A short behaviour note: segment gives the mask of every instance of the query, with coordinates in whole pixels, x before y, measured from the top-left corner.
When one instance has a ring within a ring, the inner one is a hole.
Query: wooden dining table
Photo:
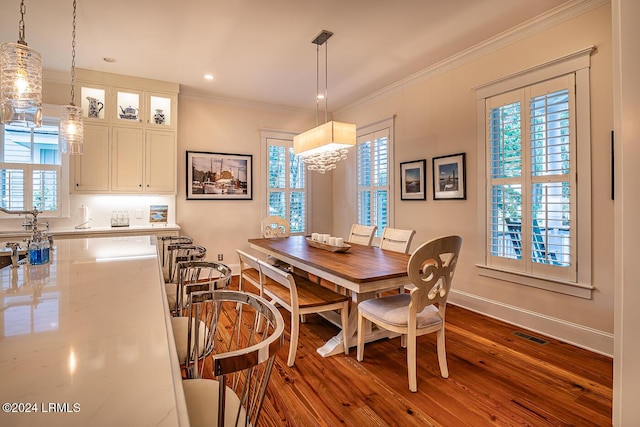
[[[361,301],[376,297],[377,293],[394,289],[398,289],[401,285],[409,283],[407,268],[410,255],[386,250],[375,247],[349,243],[350,249],[346,252],[334,252],[309,245],[305,236],[292,236],[280,238],[257,238],[247,240],[252,248],[290,264],[296,269],[305,271],[350,291],[352,302],[350,309],[348,326],[350,333],[348,339],[349,347],[355,347],[357,338],[357,304]],[[324,357],[342,353],[342,333],[338,333],[316,351]],[[373,328],[368,324],[365,337],[365,342],[398,336],[388,331]]]

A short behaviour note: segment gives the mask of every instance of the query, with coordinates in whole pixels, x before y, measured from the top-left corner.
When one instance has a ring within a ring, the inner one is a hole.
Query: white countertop
[[[38,409],[35,413],[12,413],[0,412],[0,426],[188,426],[179,368],[166,307],[166,299],[156,252],[155,238],[148,236],[119,236],[103,238],[56,240],[51,263],[43,266],[20,266],[17,270],[6,266],[0,273],[0,404],[13,403],[15,410]]]
[[[123,227],[92,227],[84,229],[77,229],[73,228],[67,229],[52,229],[48,232],[55,237],[64,238],[69,238],[101,236],[135,235],[152,234],[176,233],[180,231],[180,226],[176,224],[151,224],[147,225],[143,225]],[[19,230],[12,230],[10,231],[0,231],[0,241],[5,241],[13,239],[21,239],[32,235],[31,231]],[[45,231],[43,227],[39,225],[39,230]]]

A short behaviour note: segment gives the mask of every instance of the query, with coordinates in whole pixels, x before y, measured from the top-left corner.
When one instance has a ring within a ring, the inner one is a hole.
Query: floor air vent
[[[513,334],[519,337],[536,343],[541,345],[545,345],[549,343],[545,340],[519,331],[514,331]]]

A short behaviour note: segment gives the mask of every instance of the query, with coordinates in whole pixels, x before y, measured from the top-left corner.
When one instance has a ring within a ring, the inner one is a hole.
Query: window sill
[[[481,264],[475,264],[479,269],[479,275],[482,276],[514,283],[537,288],[586,299],[592,299],[592,293],[595,287],[591,285],[569,282],[551,278],[544,278],[520,272],[498,268]]]

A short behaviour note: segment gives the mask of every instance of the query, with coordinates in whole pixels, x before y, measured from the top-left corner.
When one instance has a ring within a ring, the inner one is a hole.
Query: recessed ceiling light
[[[213,75],[209,74],[205,74],[204,77],[207,80],[212,80],[214,79]]]
[[[118,61],[114,58],[110,57],[103,57],[103,59],[104,61],[110,63],[114,63]]]

